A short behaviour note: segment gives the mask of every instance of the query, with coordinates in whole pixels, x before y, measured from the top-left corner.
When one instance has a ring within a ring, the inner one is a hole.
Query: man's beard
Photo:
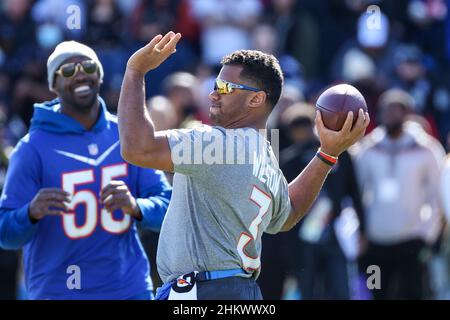
[[[95,104],[98,99],[98,89],[94,89],[91,95],[86,99],[82,99],[78,98],[78,100],[73,94],[67,95],[69,96],[62,97],[64,101],[70,105],[73,109],[75,109],[80,112],[88,112]]]
[[[403,127],[403,123],[399,122],[400,123],[395,123],[387,125],[385,125],[386,131],[389,136],[394,137],[395,137],[401,134]]]

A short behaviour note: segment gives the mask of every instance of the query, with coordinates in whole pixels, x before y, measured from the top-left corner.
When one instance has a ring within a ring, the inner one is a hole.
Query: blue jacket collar
[[[82,134],[88,131],[78,122],[78,121],[60,112],[61,107],[59,98],[47,102],[34,104],[34,111],[31,123],[30,132],[39,129],[56,133],[73,133]],[[104,100],[100,97],[98,98],[100,105],[100,113],[97,121],[91,131],[96,132],[102,131],[105,128],[109,127],[108,119],[112,116],[107,110]]]

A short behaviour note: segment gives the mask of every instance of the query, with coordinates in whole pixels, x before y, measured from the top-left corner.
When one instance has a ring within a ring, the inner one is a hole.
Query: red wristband
[[[319,148],[319,149],[316,155],[318,156],[318,158],[325,162],[327,164],[331,166],[335,165],[337,163],[338,159],[339,158],[330,155],[324,152]]]

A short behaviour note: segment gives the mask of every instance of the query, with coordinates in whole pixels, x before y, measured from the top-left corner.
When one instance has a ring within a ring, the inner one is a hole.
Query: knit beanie
[[[102,65],[99,60],[95,52],[89,47],[85,45],[75,41],[64,41],[57,45],[54,51],[49,57],[47,61],[47,76],[49,88],[51,91],[53,90],[55,73],[64,61],[69,58],[76,56],[84,56],[89,58],[97,63],[99,70],[99,77],[101,82],[104,74]]]

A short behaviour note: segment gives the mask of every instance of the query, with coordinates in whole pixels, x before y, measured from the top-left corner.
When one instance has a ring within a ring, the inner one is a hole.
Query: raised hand
[[[159,35],[155,36],[148,44],[137,51],[130,57],[127,64],[127,68],[144,75],[149,71],[156,68],[163,62],[171,55],[176,52],[176,45],[181,37],[180,33],[175,34],[175,33],[171,31],[164,35],[165,36]]]

